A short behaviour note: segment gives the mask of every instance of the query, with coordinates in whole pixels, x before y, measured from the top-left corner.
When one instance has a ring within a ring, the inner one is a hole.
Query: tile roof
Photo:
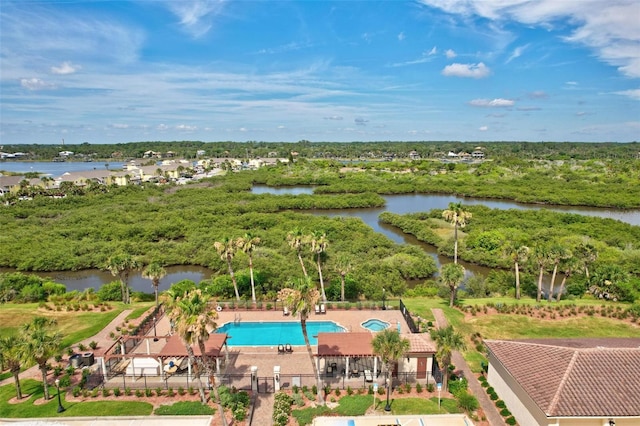
[[[373,356],[373,350],[372,346],[373,334],[368,332],[350,332],[348,333],[318,333],[318,345],[317,354],[319,357],[334,356]]]
[[[427,353],[436,353],[436,348],[434,344],[431,340],[428,334],[417,334],[410,333],[406,334],[402,334],[401,337],[410,340],[410,346],[409,353],[415,354],[420,353],[422,354]]]
[[[186,348],[184,343],[178,335],[175,334],[169,338],[166,344],[161,350],[159,355],[163,357],[182,357],[187,356]],[[227,334],[223,333],[211,333],[205,345],[205,351],[208,356],[217,357],[221,356],[222,349],[227,339]],[[192,345],[195,356],[200,356],[201,353],[198,345]]]
[[[543,412],[549,417],[584,416],[640,416],[640,339],[543,339],[520,341],[485,341],[487,348],[529,395]]]

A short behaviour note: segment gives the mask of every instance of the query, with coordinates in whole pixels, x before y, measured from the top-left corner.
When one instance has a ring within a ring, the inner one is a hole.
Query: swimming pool
[[[389,327],[390,323],[383,321],[379,319],[370,319],[360,324],[362,325],[361,326],[371,331],[376,332],[381,331]]]
[[[229,337],[227,344],[230,346],[276,346],[280,344],[305,345],[304,339],[300,322],[286,321],[279,322],[240,322],[236,323],[230,322],[217,329],[215,333],[227,333]],[[306,321],[309,340],[311,345],[317,345],[317,338],[314,337],[320,332],[343,332],[346,330],[333,321]]]

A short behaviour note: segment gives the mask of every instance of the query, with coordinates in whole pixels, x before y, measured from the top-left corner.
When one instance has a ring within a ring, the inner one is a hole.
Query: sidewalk
[[[110,332],[116,332],[116,328],[124,322],[125,318],[132,312],[131,308],[123,311],[117,316],[105,327],[99,332],[97,334],[78,343],[82,343],[87,347],[91,341],[96,341],[98,344],[98,348],[104,351],[113,344],[113,340],[110,336]],[[42,375],[37,365],[35,365],[30,368],[20,373],[20,380],[28,378],[34,379],[38,381],[42,381]],[[12,376],[8,378],[0,381],[0,386],[15,383]]]
[[[480,384],[475,375],[469,367],[466,361],[460,352],[454,351],[452,354],[452,362],[458,369],[463,371],[465,377],[468,381],[470,391],[475,395],[486,416],[488,422],[493,426],[507,426],[494,404],[489,398],[487,394]],[[448,322],[442,310],[436,308],[432,309],[437,327],[442,328],[447,326]]]

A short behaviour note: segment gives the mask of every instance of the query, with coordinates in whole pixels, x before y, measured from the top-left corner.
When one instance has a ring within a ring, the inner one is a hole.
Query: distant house
[[[519,425],[526,426],[540,425],[549,426],[631,426],[640,424],[640,338],[605,338],[585,339],[536,339],[511,341],[485,340],[489,355],[488,381],[513,414]]]
[[[71,182],[77,186],[85,186],[89,184],[89,182],[93,181],[103,185],[107,185],[112,183],[111,172],[107,170],[97,169],[96,170],[92,170],[73,172],[67,172],[60,176],[54,179],[54,183],[53,187],[58,188],[62,182]]]
[[[472,152],[472,158],[477,159],[484,159],[485,157],[484,151],[476,150]]]
[[[421,158],[420,154],[416,151],[414,150],[409,153],[409,158],[412,160],[420,160]]]

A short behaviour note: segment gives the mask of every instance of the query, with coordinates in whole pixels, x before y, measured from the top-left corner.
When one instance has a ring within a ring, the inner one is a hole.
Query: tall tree
[[[136,259],[127,253],[121,253],[110,257],[107,261],[106,269],[109,270],[114,277],[118,277],[120,281],[123,303],[128,304],[130,303],[130,291],[128,283],[130,273],[140,268],[140,264],[137,259]]]
[[[449,222],[454,225],[454,263],[458,264],[457,263],[458,255],[458,228],[463,228],[467,225],[468,220],[472,218],[472,214],[464,209],[460,202],[456,203],[451,202],[449,205],[448,209],[443,211],[442,216]]]
[[[572,256],[571,252],[563,246],[559,244],[555,244],[549,248],[549,260],[552,265],[553,263],[553,270],[549,289],[549,293],[547,297],[549,303],[552,301],[554,296],[553,292],[555,285],[555,281],[559,265],[561,261]]]
[[[440,272],[440,278],[441,282],[449,288],[450,294],[450,301],[449,306],[452,307],[454,306],[457,290],[457,288],[464,279],[465,274],[465,270],[463,266],[455,263],[449,263],[442,266]]]
[[[578,269],[580,264],[580,260],[574,257],[571,257],[564,259],[560,266],[564,274],[563,278],[561,282],[560,287],[556,296],[556,301],[560,301],[563,293],[566,282],[571,276],[576,269]]]
[[[300,322],[305,343],[309,358],[311,362],[316,381],[318,391],[317,397],[319,405],[324,405],[324,401],[321,394],[321,382],[320,375],[315,362],[308,336],[307,325],[307,320],[310,313],[314,308],[320,298],[320,294],[315,286],[307,276],[295,282],[291,288],[287,287],[282,289],[278,292],[278,296],[290,311],[292,315],[299,315]]]
[[[48,360],[60,352],[62,341],[62,336],[60,332],[52,330],[57,323],[56,320],[43,317],[34,317],[31,323],[24,324],[21,329],[21,335],[24,345],[24,355],[29,362],[35,362],[41,371],[42,377],[45,401],[50,398],[47,380]]]
[[[216,322],[217,314],[209,305],[209,296],[198,289],[185,292],[182,296],[176,297],[168,306],[168,315],[175,323],[176,331],[184,344],[191,364],[198,366],[196,373],[196,379],[201,400],[204,405],[207,401],[200,375],[203,370],[207,376],[213,380],[212,368],[210,360],[206,353],[205,344],[210,336],[210,332],[217,328]],[[220,414],[224,425],[226,425],[226,419],[220,401],[218,389],[215,383],[213,387]],[[198,345],[201,355],[200,359],[196,360],[192,345]]]
[[[595,246],[588,242],[585,242],[578,245],[576,249],[576,255],[582,263],[587,280],[590,278],[589,265],[597,260],[598,256],[598,252]]]
[[[22,399],[22,394],[19,376],[20,370],[24,360],[25,360],[24,342],[19,336],[12,335],[4,337],[0,337],[0,364],[9,370],[13,376],[15,385],[17,399]]]
[[[237,245],[242,251],[248,255],[252,296],[252,300],[255,305],[256,302],[256,298],[254,277],[253,268],[253,252],[255,248],[261,241],[261,239],[249,233],[245,233],[243,237],[238,238]]]
[[[322,257],[326,254],[326,250],[328,245],[328,241],[325,232],[321,231],[313,231],[309,238],[311,246],[311,250],[313,254],[316,259],[316,263],[318,271],[321,289],[321,296],[323,301],[326,302],[327,300],[325,290],[323,277],[322,272]]]
[[[305,236],[303,232],[300,228],[296,228],[287,234],[287,241],[290,247],[296,251],[304,276],[308,278],[308,276],[302,257],[302,249],[305,242]]]
[[[235,240],[227,237],[226,237],[220,242],[215,242],[214,247],[217,252],[222,260],[226,261],[231,279],[234,287],[235,295],[238,302],[240,299],[237,283],[233,269],[232,264],[232,260],[236,253],[238,248]]]
[[[158,306],[158,292],[159,284],[161,279],[166,276],[166,271],[163,267],[159,262],[155,261],[151,263],[143,270],[142,275],[145,279],[151,279],[154,290],[155,299],[156,307]]]
[[[524,264],[528,259],[530,251],[529,247],[524,245],[516,244],[509,244],[506,249],[506,252],[514,264],[515,278],[516,289],[515,294],[516,299],[521,299],[520,273],[520,265]]]
[[[335,266],[335,270],[340,274],[341,282],[341,301],[345,301],[345,282],[346,276],[352,269],[351,259],[345,254],[341,254],[338,258]]]
[[[372,341],[373,353],[380,357],[385,366],[386,374],[387,398],[387,404],[384,411],[390,411],[389,398],[391,383],[391,379],[390,374],[393,368],[393,364],[399,359],[403,357],[410,349],[410,340],[401,337],[397,330],[386,329],[376,334]]]
[[[549,249],[544,243],[539,243],[534,246],[533,255],[534,260],[539,270],[537,289],[536,301],[540,302],[542,298],[542,282],[545,270],[550,263],[550,256]]]
[[[451,364],[452,352],[457,351],[464,350],[466,346],[462,335],[454,330],[453,326],[450,325],[444,328],[432,329],[431,334],[432,340],[436,342],[437,348],[436,354],[436,359],[440,367],[443,382],[443,389],[446,391],[448,387],[448,375],[449,365]]]

